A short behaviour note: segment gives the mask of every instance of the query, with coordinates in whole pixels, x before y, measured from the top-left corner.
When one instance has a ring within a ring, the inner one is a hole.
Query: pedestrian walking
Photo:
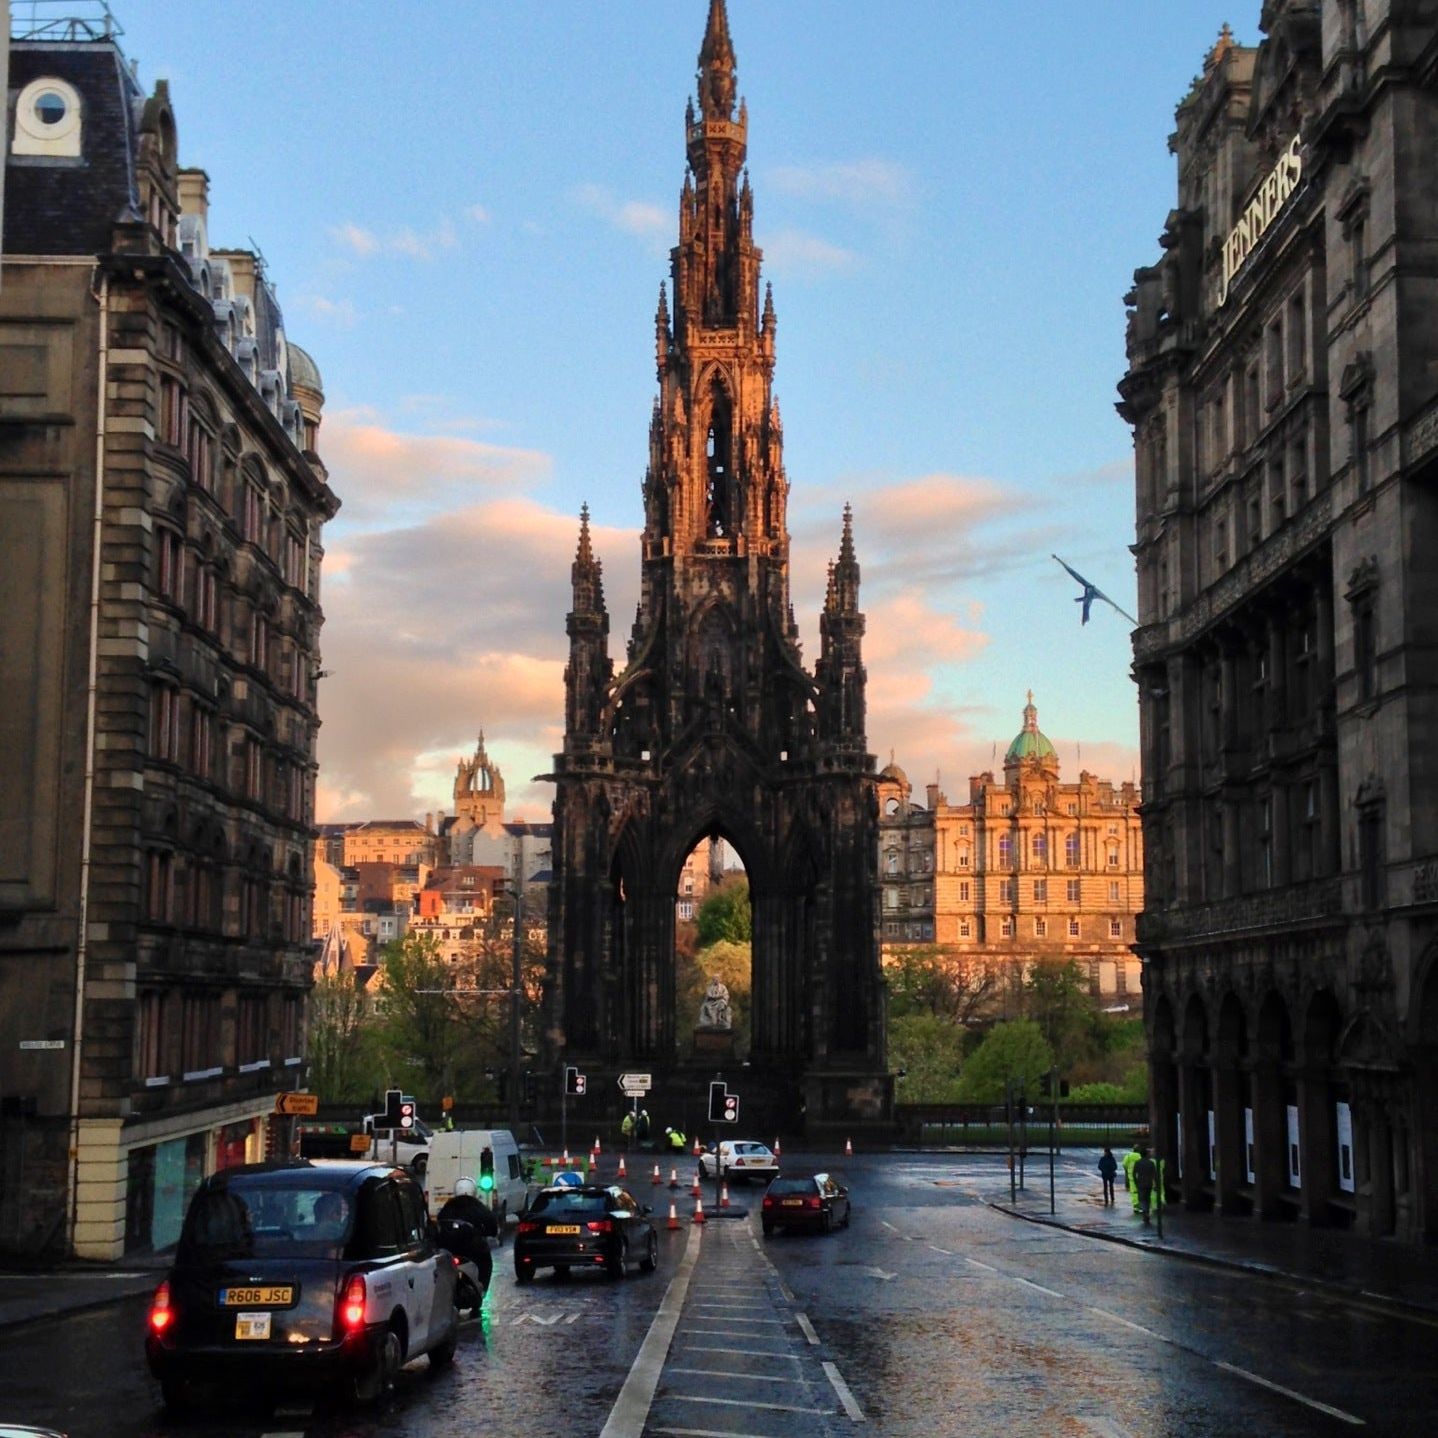
[[[1140,1149],[1140,1156],[1133,1168],[1133,1178],[1143,1224],[1149,1225],[1154,1188],[1158,1175],[1158,1167],[1145,1148]]]
[[[1124,1155],[1122,1162],[1126,1192],[1131,1195],[1133,1211],[1136,1215],[1139,1211],[1139,1205],[1137,1189],[1133,1179],[1133,1171],[1141,1155],[1141,1143],[1136,1140],[1129,1152]]]
[[[1115,1202],[1115,1181],[1118,1164],[1109,1146],[1105,1145],[1097,1166],[1101,1177],[1103,1189],[1103,1205],[1112,1206]]]
[[[634,1111],[630,1110],[625,1112],[620,1128],[622,1140],[626,1149],[631,1148],[636,1122]]]
[[[635,1136],[639,1147],[643,1149],[648,1146],[650,1137],[650,1118],[646,1109],[641,1109],[635,1123]]]

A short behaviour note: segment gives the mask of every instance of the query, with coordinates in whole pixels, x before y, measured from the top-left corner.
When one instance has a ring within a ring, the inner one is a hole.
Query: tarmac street
[[[658,1273],[612,1282],[596,1272],[514,1285],[508,1247],[496,1253],[496,1279],[481,1320],[466,1326],[454,1370],[431,1376],[423,1358],[403,1373],[395,1395],[375,1411],[308,1401],[245,1411],[241,1393],[211,1418],[176,1423],[164,1417],[142,1361],[145,1296],[154,1275],[82,1275],[0,1276],[0,1420],[48,1424],[75,1435],[215,1434],[361,1438],[400,1431],[422,1438],[467,1437],[506,1413],[573,1435],[713,1434],[813,1438],[855,1432],[922,1438],[944,1435],[1228,1435],[1427,1434],[1438,1431],[1438,1373],[1430,1359],[1438,1332],[1438,1265],[1430,1254],[1333,1235],[1170,1211],[1162,1244],[1124,1206],[1101,1207],[1094,1151],[1059,1158],[1054,1218],[1049,1218],[1047,1162],[1036,1156],[1012,1213],[1003,1156],[948,1153],[805,1155],[785,1150],[784,1169],[840,1168],[853,1189],[853,1227],[827,1236],[759,1234],[759,1189],[734,1185],[734,1204],[749,1211],[691,1227],[687,1195],[680,1231],[662,1229]],[[53,1317],[57,1289],[88,1305]]]

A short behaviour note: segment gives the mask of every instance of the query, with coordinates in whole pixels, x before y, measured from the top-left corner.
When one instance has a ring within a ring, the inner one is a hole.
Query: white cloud
[[[331,228],[331,234],[338,243],[357,257],[367,259],[383,254],[395,254],[425,262],[432,261],[439,254],[456,248],[460,242],[454,221],[443,215],[429,231],[418,231],[409,226],[383,236],[350,221]],[[473,206],[468,214],[474,219],[473,212],[481,207]]]
[[[902,164],[877,158],[865,158],[851,161],[835,161],[804,165],[778,166],[769,173],[768,180],[777,192],[812,202],[837,202],[860,208],[876,206],[900,209],[912,203],[913,185],[911,172]]]
[[[311,295],[303,298],[302,303],[315,316],[346,328],[352,327],[358,321],[358,313],[353,302],[347,298],[333,300],[321,295]]]
[[[810,278],[851,270],[859,261],[854,252],[804,231],[790,227],[764,238],[761,247],[764,253],[766,268],[770,273],[802,278]]]
[[[616,229],[653,243],[668,237],[673,219],[662,207],[651,202],[636,200],[622,200],[606,187],[591,183],[578,186],[572,192],[573,199],[582,208],[596,215]]]
[[[351,222],[347,222],[332,228],[331,234],[339,243],[360,257],[368,257],[378,253],[382,246],[381,241],[373,232]]]

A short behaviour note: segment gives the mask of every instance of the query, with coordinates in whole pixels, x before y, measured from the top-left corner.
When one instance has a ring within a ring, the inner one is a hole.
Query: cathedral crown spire
[[[699,56],[699,95],[702,113],[705,119],[732,120],[736,87],[735,76],[736,59],[729,31],[725,0],[711,0],[704,39]]]

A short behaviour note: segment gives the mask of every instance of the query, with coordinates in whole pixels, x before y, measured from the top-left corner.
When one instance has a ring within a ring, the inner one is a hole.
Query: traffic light
[[[728,1123],[737,1122],[739,1109],[739,1096],[728,1092],[724,1081],[712,1081],[709,1086],[708,1119],[714,1123]]]
[[[580,1072],[576,1066],[565,1066],[565,1094],[570,1095],[585,1095],[587,1086],[587,1080],[585,1075]]]
[[[731,1093],[725,1093],[723,1121],[732,1123],[737,1122],[739,1114],[739,1095]]]
[[[494,1158],[492,1148],[486,1147],[481,1151],[480,1164],[479,1187],[482,1192],[489,1193],[493,1191],[495,1185],[494,1168]]]
[[[391,1089],[386,1091],[383,1115],[383,1127],[391,1130],[400,1126],[403,1095],[401,1090]]]
[[[398,1107],[398,1122],[397,1127],[403,1130],[410,1130],[414,1128],[416,1120],[416,1102],[411,1098],[402,1099]]]

